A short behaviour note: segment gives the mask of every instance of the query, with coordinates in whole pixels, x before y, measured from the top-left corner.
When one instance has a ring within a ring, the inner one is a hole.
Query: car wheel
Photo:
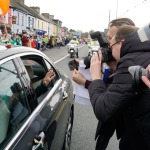
[[[67,129],[64,142],[63,147],[63,149],[61,150],[70,150],[71,142],[72,131],[73,125],[73,120],[74,116],[73,115],[73,111],[71,111],[70,114],[70,116],[68,120]]]

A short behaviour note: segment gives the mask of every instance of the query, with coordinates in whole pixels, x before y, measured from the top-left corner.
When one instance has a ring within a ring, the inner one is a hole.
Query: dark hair
[[[130,19],[128,18],[118,18],[113,20],[109,23],[109,27],[115,26],[118,27],[125,25],[128,25],[135,26],[134,22]]]
[[[134,26],[128,25],[123,26],[119,27],[119,28],[116,34],[115,33],[115,38],[116,42],[120,42],[122,39],[126,39],[129,34],[133,32],[138,30],[139,28]]]

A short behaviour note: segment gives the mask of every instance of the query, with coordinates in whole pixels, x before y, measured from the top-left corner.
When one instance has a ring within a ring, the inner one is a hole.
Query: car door
[[[71,113],[72,115],[73,111],[73,99],[71,81],[67,78],[58,72],[58,71],[49,61],[45,59],[46,67],[47,65],[48,70],[54,70],[55,74],[58,74],[59,77],[62,81],[59,86],[55,92],[54,96],[51,98],[50,103],[49,103],[53,110],[54,108],[55,112],[55,115],[53,119],[53,123],[55,122],[57,127],[55,128],[55,132],[53,141],[49,140],[49,149],[53,150],[58,149],[62,149],[62,147],[64,143],[66,136],[68,122]],[[47,136],[48,138],[52,136],[48,136],[52,133],[53,135],[53,131],[51,127],[54,124],[49,124],[51,125],[47,125]],[[71,116],[72,118],[73,120],[73,116]],[[71,136],[70,134],[69,136]],[[71,141],[67,141],[69,142]],[[71,143],[67,143],[69,144]],[[72,128],[72,125],[71,126]]]
[[[21,137],[16,139],[17,143],[12,147],[15,149],[24,149],[26,150],[39,147],[39,148],[46,149],[61,149],[63,145],[64,140],[67,127],[67,123],[69,115],[69,113],[71,109],[71,103],[67,101],[68,97],[67,95],[67,97],[63,99],[64,94],[64,90],[66,86],[66,82],[60,76],[58,72],[48,60],[46,61],[42,58],[45,56],[40,56],[33,54],[34,55],[29,54],[31,55],[26,55],[19,58],[18,59],[19,65],[20,63],[20,68],[22,68],[22,73],[25,80],[29,88],[31,93],[30,96],[30,100],[28,97],[28,103],[31,110],[31,115],[22,129],[25,132],[21,132],[20,135]],[[56,76],[52,82],[50,84],[43,93],[43,89],[46,87],[41,86],[44,76],[49,69],[53,70],[55,72]],[[40,91],[39,89],[40,86]],[[42,140],[42,145],[41,143]]]
[[[13,59],[8,57],[8,58],[3,59],[0,63],[0,113],[0,149],[13,149],[14,145],[17,143],[16,140],[20,139],[25,130],[22,130],[26,128],[25,127],[23,128],[24,125],[30,116],[31,112],[30,108],[28,106],[26,95],[30,95],[29,90],[26,84],[23,75],[23,71],[20,75],[21,68],[18,66],[17,61],[14,56],[14,58]]]
[[[30,80],[31,73],[29,74],[22,61],[22,59],[18,58],[17,59],[8,61],[6,63],[2,64],[1,65],[1,86],[1,96],[0,105],[2,112],[0,116],[2,121],[1,121],[4,132],[2,134],[2,129],[1,132],[1,149],[6,148],[4,149],[28,150],[40,148],[42,148],[41,140],[44,141],[45,133],[43,132],[45,123],[47,121],[46,114],[47,112],[47,115],[51,115],[51,111],[50,106],[44,108],[45,104],[45,103],[48,99],[48,97],[45,101],[45,97],[48,95],[49,99],[53,94],[53,93],[54,92],[50,93],[46,90],[43,94],[43,100],[39,103],[38,103],[34,88],[33,87],[31,79]],[[14,106],[10,109],[7,108],[11,105],[7,102],[10,98],[14,101],[13,105]],[[19,91],[19,95],[17,92],[15,91]],[[55,89],[57,86],[56,84],[56,87],[54,86]],[[19,102],[18,104],[18,100],[19,98]],[[54,112],[53,109],[52,112]],[[40,79],[42,78],[37,78]],[[16,103],[17,100],[17,105]]]

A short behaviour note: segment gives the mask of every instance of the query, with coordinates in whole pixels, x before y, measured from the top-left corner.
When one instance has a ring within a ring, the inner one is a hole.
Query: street
[[[95,133],[97,125],[97,120],[95,116],[91,105],[86,105],[75,103],[74,122],[73,130],[72,135],[72,141],[71,150],[94,150],[95,148],[96,143],[94,139],[95,137]],[[68,61],[71,59],[67,52],[67,46],[63,47],[59,48],[61,49],[54,48],[52,49],[48,49],[42,52],[44,53],[55,63],[56,67],[70,77],[71,77],[71,73],[68,67]],[[116,140],[116,136],[114,133],[114,135],[111,139],[107,148],[107,150],[118,150],[118,141]],[[87,56],[88,52],[88,48],[87,45],[81,45],[81,47],[79,50],[79,59],[81,59],[83,57]]]

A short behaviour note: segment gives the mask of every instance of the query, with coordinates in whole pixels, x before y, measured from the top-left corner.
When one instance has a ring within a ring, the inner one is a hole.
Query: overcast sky
[[[150,22],[150,0],[97,0],[47,0],[25,0],[25,4],[29,6],[39,6],[41,11],[41,13],[49,13],[52,15],[54,15],[54,19],[58,19],[62,21],[62,26],[66,26],[70,29],[78,30],[82,30],[84,32],[92,30],[97,31],[102,31],[107,27],[109,20],[115,19],[117,15],[117,17],[128,17],[133,20],[138,27],[143,26],[148,23]],[[118,3],[118,10],[117,7],[117,1]]]

